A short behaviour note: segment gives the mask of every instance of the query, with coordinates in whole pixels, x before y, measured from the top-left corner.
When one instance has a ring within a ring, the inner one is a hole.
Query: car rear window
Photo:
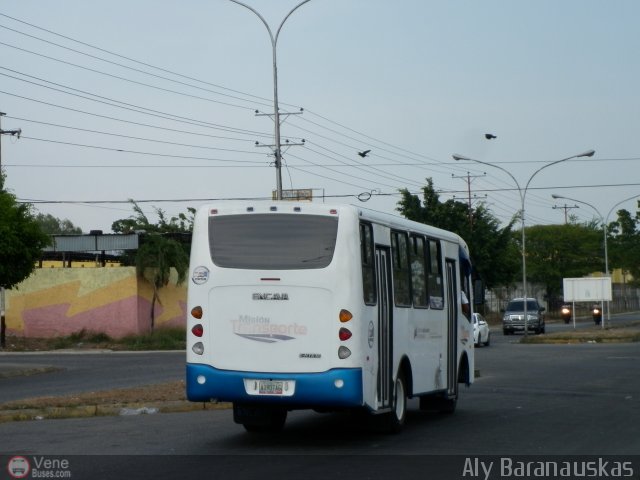
[[[511,301],[506,309],[509,311],[524,311],[524,301],[521,300],[517,301]],[[539,310],[538,303],[534,300],[528,300],[527,303],[527,311],[534,311]]]

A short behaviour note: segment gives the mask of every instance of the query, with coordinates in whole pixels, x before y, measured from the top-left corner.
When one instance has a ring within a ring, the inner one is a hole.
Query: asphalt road
[[[26,354],[22,353],[0,353],[0,402],[43,396],[55,396],[159,383],[183,378],[185,370],[185,352],[105,352],[87,351],[89,352],[41,353]],[[3,379],[2,370],[36,372],[40,369],[47,369],[50,373],[10,376]]]
[[[307,411],[291,412],[284,430],[278,435],[247,434],[241,426],[234,424],[229,409],[185,413],[20,422],[0,424],[0,455],[56,455],[74,460],[74,478],[178,478],[183,474],[213,473],[208,478],[327,478],[327,471],[353,478],[388,478],[401,472],[431,473],[430,478],[460,478],[465,459],[479,456],[553,455],[562,458],[577,455],[639,455],[640,443],[640,348],[635,344],[519,345],[516,337],[494,332],[491,347],[476,348],[476,367],[482,374],[471,388],[462,390],[457,412],[451,416],[418,411],[416,400],[411,400],[406,427],[400,435],[382,435],[344,414],[321,414]],[[76,376],[90,380],[84,365],[94,361],[103,367],[92,375],[108,385],[139,381],[147,366],[154,371],[164,370],[167,378],[182,378],[183,354],[99,354],[78,356],[70,361]],[[25,377],[22,387],[32,389],[27,383],[49,383],[56,373]],[[0,388],[4,396],[6,379],[1,379]],[[640,462],[634,478],[640,478]],[[454,457],[437,457],[433,455],[458,455]]]

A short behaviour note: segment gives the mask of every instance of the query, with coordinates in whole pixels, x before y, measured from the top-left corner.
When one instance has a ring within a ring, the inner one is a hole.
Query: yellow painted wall
[[[12,334],[36,337],[67,335],[84,329],[89,332],[102,332],[116,338],[130,334],[147,333],[151,327],[151,313],[152,288],[146,281],[136,276],[135,267],[106,268],[50,268],[36,269],[30,277],[15,288],[6,292],[6,320],[8,332]],[[155,304],[155,327],[184,325],[186,321],[186,285],[176,286],[175,280],[159,292],[162,305]]]

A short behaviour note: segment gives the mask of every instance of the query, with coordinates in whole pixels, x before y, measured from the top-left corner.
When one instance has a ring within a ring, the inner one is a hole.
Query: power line
[[[247,110],[254,110],[255,107],[238,105],[230,103],[199,96],[173,90],[146,83],[130,79],[91,68],[80,65],[53,57],[2,42],[0,44],[20,51],[34,55],[64,64],[95,73],[112,78],[131,83],[150,88],[166,92],[219,104]]]
[[[217,88],[261,100],[270,102],[270,99],[268,99],[229,88],[182,74],[128,57],[96,46],[53,31],[2,13],[0,15],[31,27],[50,34],[108,54],[113,56],[119,58],[160,71],[182,78],[195,81],[207,85],[213,86]],[[108,62],[108,61],[95,56],[94,58]],[[123,67],[138,71],[138,70],[122,65]],[[177,82],[176,80],[165,78],[167,80]],[[152,74],[139,70],[142,73]],[[91,56],[89,53],[85,55]]]
[[[146,152],[131,150],[107,147],[69,142],[58,141],[49,139],[36,138],[36,137],[23,136],[22,138],[26,140],[31,140],[56,144],[100,150],[116,152],[167,158],[172,158],[196,160],[215,161],[235,163],[253,164],[257,166],[265,164],[265,162],[260,162],[248,160],[241,160],[225,159],[206,157],[166,154],[150,152]]]
[[[252,142],[254,141],[245,138],[229,137],[182,130],[168,128],[150,124],[143,123],[95,113],[43,101],[0,90],[1,93],[18,98],[45,105],[65,110],[114,121],[140,126],[178,133],[213,138],[232,140],[246,142]]]
[[[251,135],[269,136],[263,133],[249,130],[236,128],[181,116],[148,108],[125,102],[113,99],[53,82],[37,77],[0,66],[0,69],[6,70],[30,78],[57,86],[69,90],[82,93],[83,95],[77,94],[53,87],[3,73],[0,73],[0,75],[68,95],[130,111],[156,117],[183,123],[235,133]],[[84,95],[88,95],[95,98],[91,98]]]
[[[91,133],[116,137],[157,143],[178,146],[193,148],[241,153],[262,155],[259,152],[224,148],[180,143],[126,135],[107,132],[57,124],[12,116],[7,116],[7,118],[11,118],[17,120],[60,128]]]

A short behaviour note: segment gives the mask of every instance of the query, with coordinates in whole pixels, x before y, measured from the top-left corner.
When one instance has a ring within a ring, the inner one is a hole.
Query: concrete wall
[[[72,268],[38,269],[16,288],[6,291],[6,321],[8,334],[36,337],[47,337],[67,335],[84,329],[88,332],[101,332],[115,338],[133,334],[149,333],[151,326],[151,310],[152,288],[150,284],[137,276],[134,266],[112,268]],[[156,304],[155,315],[155,328],[186,325],[186,284],[176,286],[175,275],[169,285],[161,290],[159,294],[161,305]]]

